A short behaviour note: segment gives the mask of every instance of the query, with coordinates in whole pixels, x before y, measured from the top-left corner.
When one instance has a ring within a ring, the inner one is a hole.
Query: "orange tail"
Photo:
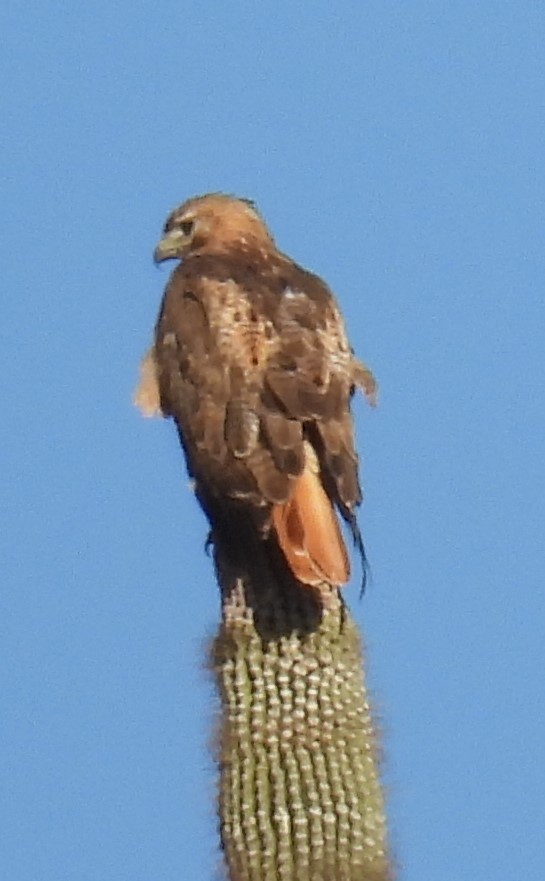
[[[333,506],[324,489],[319,476],[319,469],[314,450],[310,448],[305,469],[296,481],[291,497],[287,502],[273,505],[272,521],[280,547],[294,576],[304,584],[315,586],[323,582],[336,586],[346,583],[350,576],[349,558]]]

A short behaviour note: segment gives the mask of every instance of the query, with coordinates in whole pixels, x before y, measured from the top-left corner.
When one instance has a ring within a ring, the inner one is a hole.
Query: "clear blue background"
[[[544,594],[545,144],[545,11],[533,2],[214,2],[4,2],[0,15],[2,275],[1,668],[0,876],[7,881],[167,881],[211,878],[217,863],[213,763],[209,748],[216,704],[204,659],[218,620],[218,598],[210,562],[204,554],[205,522],[190,493],[172,425],[141,420],[130,404],[140,355],[147,346],[168,271],[155,269],[150,258],[167,211],[189,195],[218,189],[256,198],[282,249],[329,280],[342,304],[356,351],[373,367],[381,385],[378,411],[355,405],[367,496],[362,520],[374,581],[360,604],[356,577],[345,595],[367,638],[370,678],[384,735],[391,838],[403,881],[542,881],[545,858]]]

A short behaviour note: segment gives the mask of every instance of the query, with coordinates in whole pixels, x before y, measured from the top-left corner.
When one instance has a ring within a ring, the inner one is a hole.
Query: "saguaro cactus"
[[[221,701],[219,748],[219,813],[221,840],[230,881],[390,881],[392,874],[387,852],[384,801],[379,779],[377,742],[364,680],[361,644],[358,631],[338,591],[327,587],[321,592],[300,586],[280,564],[274,566],[263,544],[236,549],[230,545],[216,545],[216,564],[222,599],[222,622],[214,646],[213,662]]]

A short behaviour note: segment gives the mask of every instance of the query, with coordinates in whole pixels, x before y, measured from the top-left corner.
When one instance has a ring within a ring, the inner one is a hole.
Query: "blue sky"
[[[218,619],[218,599],[210,562],[204,554],[205,522],[189,492],[172,425],[140,420],[130,401],[140,355],[147,346],[168,271],[152,266],[151,255],[167,211],[189,195],[218,189],[255,198],[283,250],[328,279],[342,304],[355,350],[373,367],[382,389],[377,412],[355,405],[366,492],[362,523],[374,581],[360,604],[357,575],[345,594],[367,641],[370,679],[384,735],[391,838],[403,881],[541,880],[545,860],[544,633],[545,258],[543,245],[545,186],[544,12],[540,4],[499,2],[175,3],[54,3],[4,3],[0,16],[2,255],[4,301],[0,354],[3,383],[2,456],[1,732],[0,861],[8,881],[137,881],[211,878],[217,862],[213,765],[208,748],[216,703],[203,660]]]

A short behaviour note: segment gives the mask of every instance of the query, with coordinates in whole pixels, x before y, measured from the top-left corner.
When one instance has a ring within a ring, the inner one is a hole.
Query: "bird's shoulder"
[[[296,313],[306,308],[312,311],[329,310],[336,301],[330,289],[322,279],[280,252],[258,252],[241,248],[222,253],[195,253],[185,258],[173,271],[165,291],[165,301],[179,302],[180,298],[187,294],[204,299],[215,294],[221,288],[229,287],[262,302],[264,307],[275,312],[281,302],[287,312]]]
[[[160,350],[176,342],[179,358],[190,352],[208,357],[212,353],[275,372],[288,370],[291,374],[290,381],[300,385],[305,374],[327,384],[330,371],[346,374],[352,356],[342,317],[333,294],[324,281],[280,252],[252,254],[240,249],[221,254],[200,253],[188,256],[173,272],[166,289],[156,330],[156,345]]]

